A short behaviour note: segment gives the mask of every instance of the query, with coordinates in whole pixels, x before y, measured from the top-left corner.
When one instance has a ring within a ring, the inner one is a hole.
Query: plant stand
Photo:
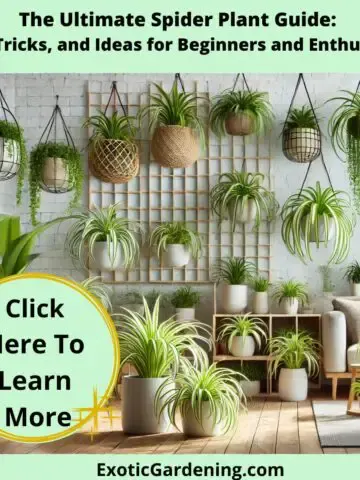
[[[360,376],[360,364],[352,364],[351,367],[351,382],[349,395],[347,407],[347,415],[358,416],[360,416],[360,409],[355,410],[352,407],[355,397],[355,396],[352,390],[352,386]]]

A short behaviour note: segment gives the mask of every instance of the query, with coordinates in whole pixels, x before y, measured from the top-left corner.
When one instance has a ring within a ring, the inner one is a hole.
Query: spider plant
[[[197,306],[200,302],[200,294],[191,287],[184,286],[178,289],[174,292],[170,299],[171,303],[174,308],[193,308]]]
[[[315,188],[311,187],[305,188],[298,193],[290,196],[283,206],[281,214],[282,222],[282,238],[290,253],[298,256],[305,264],[307,258],[312,260],[311,243],[315,243],[318,249],[322,242],[326,248],[334,233],[335,238],[333,248],[328,263],[342,263],[349,253],[350,241],[355,223],[355,217],[348,211],[351,207],[349,198],[346,192],[337,190],[330,187],[322,189],[318,181]]]
[[[263,277],[259,276],[252,280],[251,284],[254,291],[260,293],[266,292],[269,290],[270,282],[269,280]]]
[[[288,299],[292,300],[296,299],[304,305],[309,301],[308,297],[307,288],[305,284],[292,280],[282,281],[275,284],[272,294],[272,298],[280,304],[284,299]]]
[[[247,261],[243,258],[237,257],[231,257],[233,258],[222,259],[217,262],[213,267],[212,275],[215,282],[220,283],[221,282],[228,285],[241,285],[245,284],[251,280],[253,275],[256,271],[255,265]]]
[[[130,143],[134,143],[138,128],[135,127],[135,118],[128,116],[120,116],[119,112],[115,112],[109,117],[103,112],[99,111],[98,114],[91,117],[83,123],[84,128],[91,127],[93,128],[93,132],[90,141],[95,143],[104,140],[121,140]]]
[[[80,284],[89,294],[97,299],[108,311],[112,311],[111,293],[112,295],[111,289],[107,285],[103,284],[100,277],[90,277],[90,278],[83,280]]]
[[[295,107],[291,109],[288,118],[284,124],[284,129],[288,130],[296,128],[303,128],[318,129],[317,121],[310,106],[305,105],[300,108]]]
[[[337,155],[341,158],[341,154],[345,154],[347,162],[348,173],[353,192],[356,209],[360,213],[360,171],[358,167],[360,160],[360,92],[353,92],[346,90],[342,90],[342,94],[329,100],[328,102],[342,102],[334,111],[329,121],[328,128],[331,139],[332,145]]]
[[[295,330],[289,330],[286,335],[272,337],[274,338],[269,339],[269,352],[271,353],[272,359],[270,366],[270,371],[275,374],[280,366],[289,369],[295,369],[306,368],[309,376],[316,375],[319,371],[320,345],[307,331],[296,332]]]
[[[217,341],[222,342],[227,339],[229,351],[230,350],[235,337],[242,337],[244,343],[247,336],[252,336],[259,349],[261,348],[262,340],[263,338],[266,342],[268,328],[265,322],[259,318],[253,317],[249,317],[249,313],[246,314],[227,318],[224,318]]]
[[[162,251],[166,251],[169,245],[184,245],[194,258],[198,258],[201,256],[202,248],[202,244],[200,235],[187,227],[183,222],[165,222],[156,227],[153,231],[150,237],[150,245],[157,247],[157,252],[159,259]]]
[[[159,413],[167,411],[172,424],[179,429],[176,420],[176,415],[179,410],[182,417],[184,434],[212,435],[217,426],[221,426],[222,433],[226,433],[236,426],[240,410],[246,408],[246,399],[240,386],[239,379],[244,378],[241,374],[226,368],[218,368],[215,363],[209,366],[207,359],[202,359],[196,369],[188,360],[184,359],[180,370],[175,378],[175,384],[171,384],[171,379],[165,382],[159,389],[156,396],[156,405],[162,404],[161,409],[157,408]]]
[[[360,381],[358,380],[351,384],[351,390],[355,397],[360,397]]]
[[[138,223],[123,217],[117,217],[118,204],[113,204],[106,208],[95,207],[94,210],[88,210],[74,216],[76,220],[69,230],[66,238],[65,245],[71,256],[74,260],[79,261],[82,266],[86,267],[86,250],[88,249],[89,255],[94,258],[93,252],[97,242],[105,242],[107,247],[109,257],[113,262],[119,251],[121,251],[123,260],[123,264],[125,268],[129,267],[137,260],[139,253],[139,245],[134,233],[142,230]]]
[[[220,222],[227,218],[230,218],[232,229],[234,231],[238,222],[243,223],[254,222],[254,228],[258,228],[263,217],[270,221],[274,218],[278,208],[278,204],[273,193],[266,189],[262,184],[265,176],[260,173],[251,173],[236,171],[220,174],[219,181],[212,189],[210,193],[210,200],[212,212],[219,217]]]
[[[349,265],[346,269],[346,271],[344,277],[350,283],[359,284],[360,282],[360,265],[358,261],[355,261]]]
[[[207,358],[207,353],[198,345],[198,341],[212,348],[209,327],[195,320],[184,324],[179,323],[172,317],[160,323],[159,314],[160,297],[158,297],[153,310],[150,310],[145,298],[143,298],[144,316],[123,307],[124,313],[114,314],[115,322],[118,332],[122,357],[121,367],[126,363],[133,364],[140,378],[159,378],[177,373],[185,359],[184,355],[189,354],[194,360],[195,364],[201,359]]]
[[[274,117],[271,106],[268,100],[268,94],[263,92],[242,90],[234,91],[230,89],[224,91],[219,95],[214,98],[212,107],[210,113],[210,125],[213,132],[220,137],[226,133],[226,123],[230,115],[238,116],[244,116],[248,117],[250,121],[251,129],[248,133],[261,133],[271,127]]]

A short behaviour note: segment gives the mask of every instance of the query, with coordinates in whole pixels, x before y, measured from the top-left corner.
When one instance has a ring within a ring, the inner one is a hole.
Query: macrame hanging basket
[[[199,139],[194,130],[189,127],[173,126],[162,126],[155,129],[151,143],[151,151],[153,156],[157,163],[164,167],[177,168],[185,168],[190,166],[198,160],[200,153]]]
[[[16,176],[20,168],[21,160],[21,155],[20,144],[16,140],[5,138],[0,136],[0,181],[4,181],[9,180]],[[19,131],[19,135],[21,135],[21,131],[18,123],[15,117],[11,111],[2,91],[0,89],[0,108],[4,121],[7,123],[16,125],[16,126]]]
[[[89,153],[89,168],[93,176],[104,182],[109,183],[118,184],[127,183],[135,177],[136,177],[139,171],[139,150],[136,144],[128,141],[108,139],[102,139],[92,143]],[[106,114],[113,96],[117,100],[124,114],[127,115],[127,112],[122,102],[118,91],[116,82],[113,82],[108,102],[104,112]]]
[[[284,156],[290,161],[298,163],[309,163],[315,160],[320,156],[322,147],[321,134],[318,122],[308,90],[304,79],[303,74],[299,74],[298,80],[286,118],[282,134],[282,148]],[[296,95],[301,82],[303,82],[305,90],[314,118],[316,122],[317,128],[296,128],[286,129],[286,124],[293,106]]]

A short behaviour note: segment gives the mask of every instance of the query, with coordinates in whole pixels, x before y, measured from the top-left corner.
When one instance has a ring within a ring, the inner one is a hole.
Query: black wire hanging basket
[[[4,96],[2,91],[0,89],[0,107],[3,118],[0,121],[0,181],[10,180],[18,174],[21,166],[21,149],[20,140],[22,137],[22,131]]]

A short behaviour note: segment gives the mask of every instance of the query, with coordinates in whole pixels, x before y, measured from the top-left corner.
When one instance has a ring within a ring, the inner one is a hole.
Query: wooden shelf
[[[269,355],[256,355],[248,357],[238,357],[230,355],[214,355],[213,360],[213,361],[217,362],[224,361],[267,361],[271,360],[271,356]]]
[[[278,317],[291,318],[300,317],[302,318],[313,317],[319,318],[323,315],[316,313],[311,313],[313,314],[308,313],[304,314],[302,313],[293,315],[277,313],[263,314],[255,314],[249,313],[251,314],[247,314],[251,317],[260,317],[267,318]],[[243,311],[242,313],[236,313],[230,314],[218,313],[214,314],[214,316],[219,317],[232,317],[240,315],[244,315]]]

